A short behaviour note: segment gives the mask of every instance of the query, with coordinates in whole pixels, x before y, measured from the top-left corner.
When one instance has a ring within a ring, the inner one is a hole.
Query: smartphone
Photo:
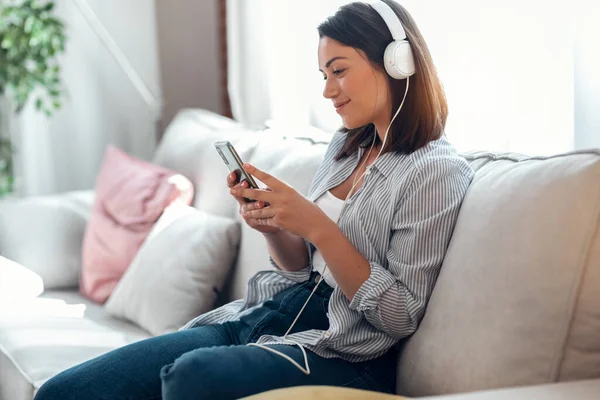
[[[230,172],[235,172],[238,184],[244,181],[247,181],[250,188],[259,189],[259,188],[252,176],[246,173],[243,167],[243,163],[237,152],[233,146],[229,141],[220,141],[215,143],[214,144],[215,148],[226,165]],[[252,202],[256,200],[250,199],[246,199],[247,201]]]

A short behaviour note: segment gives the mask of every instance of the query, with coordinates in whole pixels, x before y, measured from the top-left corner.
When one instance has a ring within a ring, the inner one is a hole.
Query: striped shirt
[[[474,174],[466,160],[459,155],[443,136],[409,155],[392,152],[382,154],[371,167],[358,191],[350,198],[339,217],[338,225],[347,238],[370,263],[370,275],[350,301],[337,286],[332,293],[328,308],[329,327],[326,331],[315,329],[289,334],[287,341],[280,337],[265,335],[259,338],[258,344],[278,344],[295,342],[325,358],[338,357],[351,362],[359,362],[375,358],[385,353],[401,339],[413,334],[421,320],[439,272],[465,194]],[[309,257],[309,265],[298,271],[283,271],[270,259],[276,270],[258,272],[249,280],[246,297],[192,319],[179,330],[240,319],[279,292],[308,279],[312,268],[313,245],[305,240]],[[312,182],[308,197],[312,201],[343,182],[353,173],[366,149],[362,147],[352,155],[339,161],[334,160],[346,140],[347,133],[337,132],[333,137]]]

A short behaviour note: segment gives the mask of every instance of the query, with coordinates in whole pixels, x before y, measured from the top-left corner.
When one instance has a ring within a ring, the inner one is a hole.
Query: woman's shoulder
[[[466,159],[461,156],[444,134],[443,136],[430,142],[425,146],[412,153],[409,157],[413,165],[420,173],[420,175],[426,175],[430,173],[456,173],[470,178],[474,175],[474,171]]]

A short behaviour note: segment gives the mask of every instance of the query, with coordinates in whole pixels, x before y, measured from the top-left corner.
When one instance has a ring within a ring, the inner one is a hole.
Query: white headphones
[[[411,76],[415,73],[415,68],[413,55],[411,47],[407,39],[404,29],[400,20],[392,8],[382,1],[375,1],[368,3],[372,8],[380,14],[387,26],[394,40],[386,48],[384,54],[384,63],[386,71],[392,78],[399,79],[405,79]]]

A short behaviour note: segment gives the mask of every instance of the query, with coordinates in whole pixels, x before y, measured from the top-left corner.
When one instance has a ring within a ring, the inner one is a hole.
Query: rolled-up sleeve
[[[452,160],[437,160],[440,162],[427,164],[416,174],[410,189],[398,202],[391,225],[391,236],[384,264],[370,261],[370,276],[357,291],[349,305],[351,309],[362,312],[372,325],[398,339],[404,338],[415,331],[424,314],[426,306],[438,276],[459,212],[464,197],[473,176],[473,172],[468,165],[462,165]]]

